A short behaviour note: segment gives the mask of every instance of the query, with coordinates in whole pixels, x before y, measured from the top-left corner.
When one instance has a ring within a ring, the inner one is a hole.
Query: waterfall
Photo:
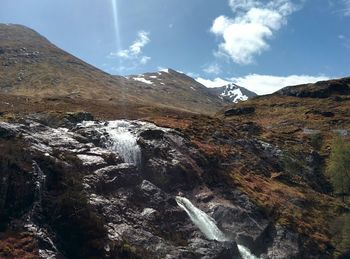
[[[35,202],[41,207],[42,200],[42,196],[44,188],[45,188],[46,176],[43,172],[35,160],[32,161],[32,166],[35,179]]]
[[[131,130],[137,126],[131,122],[123,120],[118,120],[116,121],[110,121],[107,123],[99,123],[91,121],[86,121],[81,124],[85,127],[92,127],[104,136],[106,134],[107,136],[105,142],[106,148],[119,154],[123,158],[124,162],[132,164],[138,167],[141,163],[141,150],[137,143],[137,136]]]
[[[137,166],[141,164],[141,152],[140,148],[137,143],[137,139],[135,135],[131,133],[129,129],[132,127],[131,123],[126,121],[110,121],[106,127],[106,130],[109,135],[110,140],[107,143],[107,148],[114,150],[121,155],[125,162],[133,164]]]
[[[216,240],[220,242],[229,241],[229,240],[216,225],[216,221],[204,212],[197,208],[187,199],[183,197],[176,196],[176,201],[179,207],[180,207],[187,213],[191,220],[201,231],[208,239],[212,240]],[[257,259],[257,257],[252,254],[249,249],[241,245],[238,246],[239,251],[243,259]]]
[[[177,196],[176,199],[177,204],[188,214],[191,220],[203,233],[208,239],[212,240],[216,240],[221,242],[228,241],[228,240],[225,236],[216,225],[215,221],[209,216],[204,212],[197,208],[187,199],[186,198]]]

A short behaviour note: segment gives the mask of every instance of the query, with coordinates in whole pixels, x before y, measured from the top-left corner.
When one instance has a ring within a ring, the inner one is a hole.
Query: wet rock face
[[[3,139],[7,139],[14,138],[16,136],[17,132],[16,127],[8,123],[2,123],[0,129],[0,138]]]
[[[1,215],[11,227],[21,231],[28,231],[39,240],[40,255],[44,258],[64,256],[71,258],[85,258],[92,255],[101,258],[209,258],[240,258],[236,242],[246,246],[256,254],[271,258],[272,253],[291,258],[299,253],[298,237],[292,232],[282,228],[275,227],[267,216],[243,194],[237,190],[229,190],[224,186],[214,188],[204,183],[203,179],[207,173],[203,165],[207,163],[205,159],[183,134],[170,129],[161,128],[149,123],[134,121],[104,122],[89,122],[78,124],[70,128],[53,128],[33,120],[28,120],[20,124],[0,123],[0,145],[21,140],[22,146],[18,148],[26,159],[21,162],[13,160],[13,170],[7,169],[0,172],[0,211],[10,211],[16,205],[17,214]],[[214,219],[219,227],[231,241],[223,242],[208,240],[192,222],[186,213],[176,204],[175,197],[180,192]],[[133,159],[136,145],[139,153],[140,161]],[[111,145],[113,139],[119,146]],[[14,190],[20,190],[16,197]]]
[[[201,171],[196,162],[196,158],[200,156],[182,135],[174,131],[157,127],[151,124],[136,122],[130,122],[129,132],[134,135],[141,150],[142,160],[141,164],[125,163],[125,154],[120,153],[106,145],[110,137],[110,132],[101,130],[109,123],[92,123],[86,126],[78,125],[72,130],[64,128],[52,128],[35,121],[26,121],[22,124],[0,123],[1,138],[5,141],[20,138],[27,144],[23,152],[30,154],[28,163],[35,162],[36,174],[30,166],[27,174],[25,166],[18,173],[21,181],[1,172],[1,176],[8,177],[0,185],[2,211],[8,210],[17,203],[7,203],[8,198],[18,201],[21,213],[11,215],[18,218],[15,228],[32,233],[39,241],[40,254],[44,257],[63,255],[76,258],[85,257],[94,252],[100,257],[120,258],[127,254],[147,258],[230,258],[238,252],[235,243],[227,244],[207,240],[191,223],[187,216],[177,205],[171,192],[176,187],[169,187],[172,180],[180,190],[198,184]],[[157,181],[159,171],[164,174],[159,179],[170,177],[170,181]],[[21,190],[22,196],[12,196],[14,188]],[[38,169],[44,174],[39,177]],[[25,200],[27,205],[20,206]],[[120,152],[129,152],[120,148]],[[38,180],[41,176],[46,181]],[[187,179],[194,179],[189,184]],[[23,177],[26,173],[29,179]]]
[[[200,183],[200,176],[203,175],[203,169],[200,168],[197,163],[202,159],[201,155],[191,146],[189,141],[179,134],[175,134],[170,131],[166,134],[161,134],[153,130],[149,130],[140,134],[138,142],[142,150],[142,167],[145,177],[158,186],[166,190],[191,189]],[[151,135],[154,138],[150,138]]]

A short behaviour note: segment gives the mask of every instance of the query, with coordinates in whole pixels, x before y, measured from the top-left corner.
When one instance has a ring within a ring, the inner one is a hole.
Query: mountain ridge
[[[241,101],[245,101],[256,96],[257,96],[257,94],[243,87],[239,86],[234,83],[229,83],[229,84],[219,87],[208,88],[210,92],[211,92],[216,95],[217,95],[221,98],[226,100],[232,103],[236,103]]]
[[[8,25],[0,24],[0,31],[1,39],[0,44],[0,91],[7,94],[27,96],[69,98],[102,100],[117,104],[121,99],[124,104],[166,107],[197,113],[201,112],[212,114],[226,104],[217,97],[210,94],[204,89],[197,86],[198,95],[193,94],[191,89],[169,87],[163,91],[152,91],[141,82],[131,81],[124,77],[110,75],[98,69],[60,49],[36,32],[24,26],[18,25]],[[183,75],[177,74],[183,82],[193,79],[183,79]],[[172,98],[178,95],[182,98]]]

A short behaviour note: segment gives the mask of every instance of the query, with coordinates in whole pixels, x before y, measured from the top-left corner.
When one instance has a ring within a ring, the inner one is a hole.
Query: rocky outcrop
[[[1,173],[0,194],[1,217],[6,223],[3,227],[31,233],[38,241],[38,253],[44,258],[58,257],[85,258],[91,255],[102,258],[240,258],[237,243],[248,247],[252,252],[265,258],[281,255],[275,258],[293,258],[300,253],[298,235],[292,231],[275,225],[271,219],[245,195],[239,191],[223,185],[212,186],[205,181],[207,171],[205,167],[209,162],[191,143],[186,136],[172,129],[161,128],[149,123],[134,121],[106,122],[88,122],[69,128],[54,128],[32,120],[25,120],[20,124],[0,122],[0,145],[20,143],[14,160],[10,163],[4,158],[0,158],[4,169]],[[177,204],[174,197],[180,193],[184,195],[215,220],[218,226],[228,238],[226,242],[211,241],[194,225],[186,213]],[[141,160],[126,161],[131,154],[129,148],[135,147],[135,139],[141,153]],[[109,144],[112,140],[118,142],[119,148]],[[12,151],[1,149],[10,156]],[[21,154],[25,159],[17,161]],[[121,131],[117,127],[125,127]]]
[[[318,115],[326,117],[334,117],[335,114],[333,112],[327,111],[313,110],[309,110],[311,111],[308,111],[304,114],[308,115],[309,114],[315,115]]]
[[[335,95],[350,95],[350,78],[348,77],[340,79],[337,80],[321,81],[314,84],[308,84],[293,86],[289,86],[282,89],[276,92],[276,94],[282,95],[299,97],[306,98],[306,97],[311,98],[326,98]]]
[[[237,108],[232,108],[228,110],[225,111],[224,114],[226,117],[231,116],[246,115],[251,114],[255,112],[255,108],[253,107],[241,107]]]

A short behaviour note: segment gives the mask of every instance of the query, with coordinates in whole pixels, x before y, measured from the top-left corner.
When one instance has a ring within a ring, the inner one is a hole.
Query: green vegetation
[[[282,164],[285,171],[287,173],[292,176],[297,175],[301,175],[305,170],[306,172],[306,167],[307,165],[305,159],[305,154],[302,152],[294,148],[290,148],[290,149],[284,151],[283,153],[282,160]]]
[[[348,213],[338,218],[332,223],[331,229],[333,237],[333,243],[336,248],[337,248],[335,254],[334,254],[336,258],[348,258],[346,257],[341,257],[350,252],[350,214]]]
[[[338,135],[334,137],[328,166],[327,170],[329,174],[332,185],[334,190],[334,194],[342,197],[343,203],[345,200],[345,196],[350,194],[350,143],[342,137]]]
[[[320,151],[323,143],[323,141],[322,137],[320,133],[314,133],[316,134],[311,134],[310,138],[310,142],[311,146],[315,149],[313,150]]]

